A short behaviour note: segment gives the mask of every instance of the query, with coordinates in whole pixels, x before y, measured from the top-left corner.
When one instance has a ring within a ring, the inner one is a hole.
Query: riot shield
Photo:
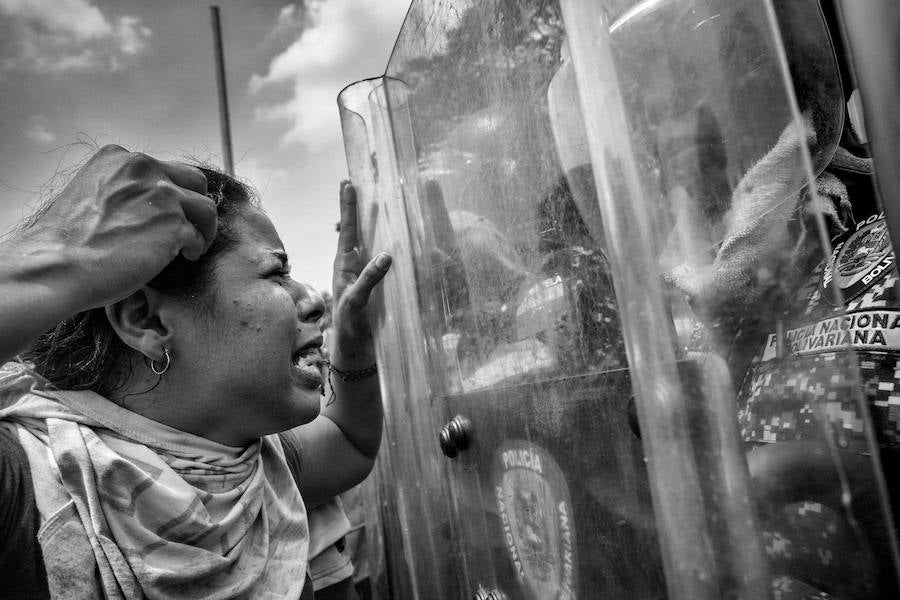
[[[450,537],[446,482],[440,470],[439,450],[429,434],[435,427],[430,406],[431,395],[421,322],[412,317],[418,313],[418,295],[415,288],[415,262],[417,255],[410,243],[409,220],[403,201],[402,174],[392,124],[398,120],[396,114],[404,107],[390,109],[387,96],[402,93],[403,84],[384,77],[357,82],[344,89],[338,98],[349,173],[357,192],[360,251],[367,260],[378,251],[387,250],[393,255],[392,278],[384,282],[369,301],[377,340],[377,352],[385,414],[385,437],[375,471],[377,503],[368,502],[366,513],[371,575],[377,597],[415,598],[430,588],[453,589],[458,569],[454,562],[460,553],[453,548]]]
[[[362,189],[360,213],[365,248],[393,251],[396,262],[375,312],[388,441],[378,461],[382,488],[397,512],[382,511],[386,558],[408,569],[389,570],[399,598],[569,598],[882,598],[897,592],[897,547],[891,505],[900,444],[900,395],[894,396],[900,362],[900,313],[891,240],[870,186],[871,163],[846,141],[845,99],[832,37],[817,0],[601,0],[413,2],[383,80],[367,83],[367,148],[360,152],[350,113],[342,106],[351,177]]]

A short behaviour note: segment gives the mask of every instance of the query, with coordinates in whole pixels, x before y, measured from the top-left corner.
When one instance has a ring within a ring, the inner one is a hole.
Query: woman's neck
[[[173,372],[158,376],[141,364],[136,364],[128,381],[108,398],[125,409],[162,424],[230,447],[245,447],[256,439],[241,439],[231,431],[228,418],[202,390],[197,388],[198,377],[184,382]]]

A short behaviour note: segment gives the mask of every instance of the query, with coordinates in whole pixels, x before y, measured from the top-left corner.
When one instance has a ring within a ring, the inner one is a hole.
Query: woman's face
[[[319,412],[322,381],[320,350],[322,339],[317,323],[324,310],[323,298],[310,287],[290,279],[283,245],[272,223],[259,209],[248,207],[234,221],[232,228],[237,244],[216,257],[213,269],[213,285],[206,300],[209,311],[186,301],[173,330],[171,376],[165,376],[167,386],[178,386],[182,398],[202,413],[210,429],[201,435],[231,445],[240,445],[263,435],[287,429],[312,420]]]

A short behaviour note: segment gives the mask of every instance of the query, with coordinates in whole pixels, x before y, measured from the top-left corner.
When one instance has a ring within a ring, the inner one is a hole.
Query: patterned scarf
[[[278,436],[268,436],[246,448],[229,447],[160,424],[125,409],[92,392],[52,392],[25,364],[9,363],[0,368],[0,419],[13,423],[24,446],[39,444],[48,467],[71,500],[53,514],[42,514],[42,531],[66,515],[90,541],[99,577],[96,587],[108,598],[210,599],[217,598],[299,598],[305,580],[308,546],[308,529],[304,505],[290,472]],[[48,568],[49,583],[61,580]],[[29,459],[33,464],[35,452],[29,452]]]

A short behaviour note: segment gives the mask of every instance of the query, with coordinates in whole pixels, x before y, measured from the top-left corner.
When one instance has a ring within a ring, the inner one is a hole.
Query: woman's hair
[[[58,389],[75,390],[92,390],[104,396],[122,387],[131,375],[131,361],[127,359],[132,350],[122,342],[110,324],[102,307],[79,313],[63,321],[40,336],[21,358],[34,364],[35,370]],[[153,288],[195,302],[201,308],[206,306],[211,293],[217,256],[235,245],[237,240],[233,230],[234,222],[248,206],[259,205],[256,196],[248,186],[219,171],[200,167],[207,180],[207,196],[215,202],[218,216],[216,237],[207,252],[197,261],[190,261],[179,256],[147,285]]]

